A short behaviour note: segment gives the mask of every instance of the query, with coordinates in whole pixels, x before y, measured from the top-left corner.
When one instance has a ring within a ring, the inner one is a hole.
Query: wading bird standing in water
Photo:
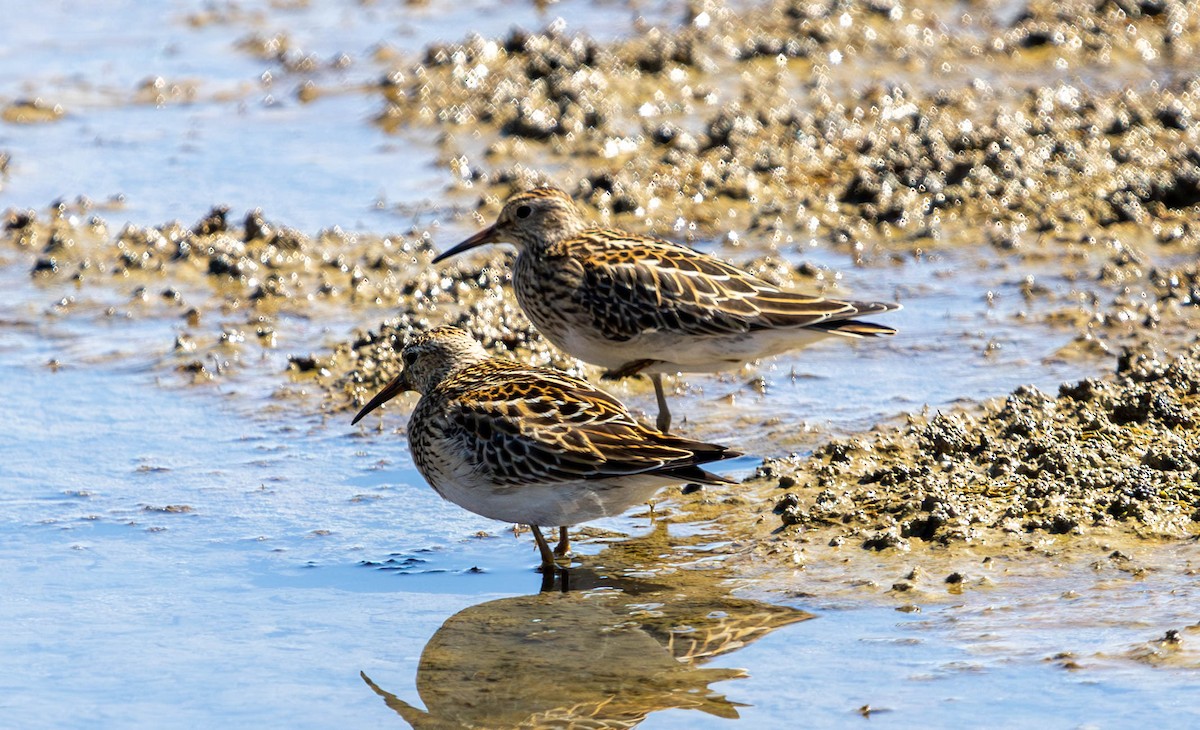
[[[669,435],[640,424],[620,402],[587,382],[562,372],[492,357],[468,333],[453,327],[438,327],[413,338],[402,350],[403,369],[355,416],[353,423],[400,393],[415,389],[421,396],[408,424],[408,440],[415,466],[440,496],[486,518],[530,525],[541,555],[543,572],[553,572],[556,557],[569,553],[567,526],[621,513],[631,506],[649,500],[660,487],[684,482],[731,483],[700,466],[741,455],[724,447]],[[552,552],[538,526],[559,526],[560,541]]]
[[[496,222],[435,258],[434,263],[484,244],[507,242],[519,248],[513,271],[514,291],[523,310],[540,332],[561,350],[584,361],[607,369],[612,376],[650,375],[659,408],[657,429],[668,432],[671,418],[662,383],[662,373],[720,371],[738,367],[745,362],[799,348],[830,335],[864,339],[895,334],[894,329],[855,318],[899,310],[899,304],[831,299],[781,289],[724,261],[676,243],[614,229],[589,226],[567,193],[553,187],[540,187],[510,196]]]

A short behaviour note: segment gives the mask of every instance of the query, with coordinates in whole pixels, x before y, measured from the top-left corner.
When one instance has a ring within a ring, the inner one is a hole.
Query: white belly
[[[466,458],[458,445],[434,439],[428,442],[433,448],[414,449],[414,462],[426,480],[440,496],[476,514],[504,522],[549,526],[572,525],[603,517],[618,515],[633,505],[647,502],[661,487],[682,482],[659,476],[632,476],[611,479],[558,483],[497,484],[483,468]]]
[[[625,342],[616,342],[595,338],[577,330],[547,337],[560,349],[586,362],[608,369],[616,369],[634,361],[648,359],[662,362],[641,371],[645,373],[696,372],[716,372],[734,369],[746,362],[805,347],[830,335],[825,331],[802,328],[760,330],[746,334],[711,336],[694,336],[665,332],[648,332]]]
[[[553,484],[527,484],[500,490],[489,484],[449,482],[434,487],[446,499],[474,513],[503,522],[547,526],[569,526],[603,517],[619,515],[632,506],[646,502],[663,486],[672,482],[655,478],[647,484],[647,478],[641,478],[640,483],[584,482]]]

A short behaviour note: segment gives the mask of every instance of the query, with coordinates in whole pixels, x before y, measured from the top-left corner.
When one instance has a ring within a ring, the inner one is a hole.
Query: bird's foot
[[[553,553],[556,558],[562,558],[571,555],[570,541],[566,526],[564,526],[560,528],[560,538],[553,550]]]
[[[540,569],[545,575],[547,573],[552,574],[557,567],[557,562],[555,556],[541,532],[539,527],[535,525],[529,525],[534,536],[542,561]]]

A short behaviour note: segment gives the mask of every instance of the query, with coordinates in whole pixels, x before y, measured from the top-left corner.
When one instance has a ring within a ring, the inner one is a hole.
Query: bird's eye
[[[406,368],[410,368],[414,365],[417,358],[417,353],[413,351],[403,352],[402,358]]]
[[[533,212],[531,207],[527,205],[520,205],[516,210],[516,216],[521,219],[528,218]]]

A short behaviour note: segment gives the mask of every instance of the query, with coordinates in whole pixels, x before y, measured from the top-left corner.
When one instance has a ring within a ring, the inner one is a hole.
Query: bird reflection
[[[557,592],[500,599],[467,608],[447,620],[423,648],[415,683],[425,710],[410,705],[362,674],[366,684],[413,728],[632,728],[654,711],[689,708],[722,718],[738,718],[738,705],[710,687],[711,683],[746,677],[744,670],[701,667],[709,659],[737,650],[780,627],[813,617],[804,611],[728,596],[718,570],[679,570],[657,584],[613,575],[622,572],[611,568],[571,570],[573,582],[590,590]]]

